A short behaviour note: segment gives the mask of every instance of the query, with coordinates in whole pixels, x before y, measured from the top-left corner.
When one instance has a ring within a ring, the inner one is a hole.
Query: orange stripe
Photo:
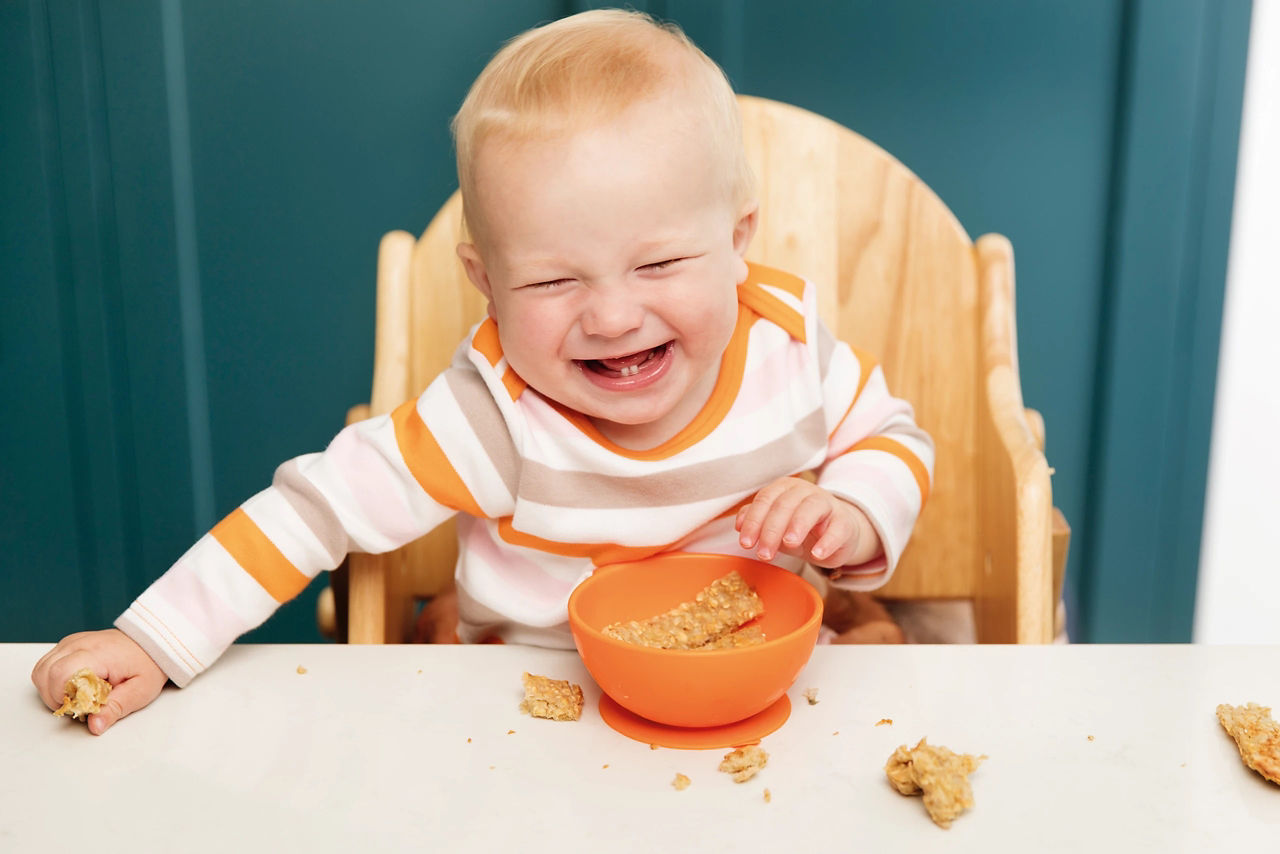
[[[880,450],[891,454],[898,458],[908,467],[915,479],[920,491],[922,508],[929,494],[930,482],[929,473],[918,457],[898,441],[882,436],[874,436],[854,444],[845,455],[861,450]]]
[[[287,602],[296,596],[310,583],[310,579],[302,573],[286,558],[242,508],[237,508],[214,527],[210,532],[240,566],[252,577],[279,603]]]
[[[858,361],[860,376],[854,395],[846,411],[828,436],[833,436],[840,428],[849,415],[860,396],[869,378],[877,363],[874,357],[856,348],[850,347]]]
[[[703,408],[688,425],[667,441],[651,449],[637,450],[622,447],[608,439],[588,418],[577,412],[548,399],[557,412],[595,442],[616,454],[630,459],[648,461],[667,459],[692,446],[706,437],[721,423],[733,404],[741,387],[745,366],[750,328],[758,315],[745,305],[740,304],[737,323],[732,337],[721,360],[720,370],[716,385]]]
[[[498,533],[503,540],[512,545],[565,557],[588,558],[597,566],[617,562],[644,559],[667,549],[669,546],[629,547],[608,543],[601,544],[565,543],[542,538],[516,530],[513,526],[511,517],[504,517],[498,520]]]
[[[492,367],[503,357],[503,351],[501,345],[496,322],[492,318],[488,318],[480,324],[473,336],[471,344],[473,348],[482,354]]]
[[[513,401],[517,399],[525,389],[527,385],[509,366],[503,376],[502,381]]]
[[[502,540],[512,545],[565,557],[589,558],[596,567],[624,561],[641,560],[671,549],[676,543],[647,547],[628,547],[610,543],[566,543],[542,538],[516,530],[512,523],[512,516],[498,518],[498,533]],[[754,499],[754,495],[750,495],[716,516],[717,519],[735,515],[744,506]]]
[[[792,338],[803,343],[806,339],[803,315],[756,284],[747,283],[738,287],[738,298],[741,303],[749,307],[759,316],[779,326]]]
[[[746,281],[777,287],[788,292],[798,300],[802,300],[805,286],[804,278],[765,265],[748,262],[748,277]]]
[[[479,518],[486,516],[419,415],[416,400],[409,400],[391,412],[397,444],[409,470],[419,484],[434,500],[443,505]]]
[[[472,348],[481,354],[491,366],[496,366],[504,356],[496,322],[491,318],[487,318],[477,329],[472,339]],[[503,374],[502,381],[512,400],[516,400],[528,385],[509,365]]]

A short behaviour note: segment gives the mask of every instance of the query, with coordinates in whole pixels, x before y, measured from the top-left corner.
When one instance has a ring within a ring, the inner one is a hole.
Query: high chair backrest
[[[1048,467],[1020,397],[1014,333],[1012,251],[1006,239],[992,234],[974,244],[951,212],[923,182],[889,154],[856,133],[814,113],[776,102],[742,95],[745,145],[757,178],[761,215],[748,259],[806,277],[822,287],[821,311],[838,337],[880,360],[891,392],[914,403],[918,422],[932,434],[937,448],[935,480],[917,529],[884,596],[900,598],[973,598],[979,640],[1047,641],[1052,631],[1051,496]],[[380,250],[373,414],[386,412],[418,393],[447,365],[457,345],[485,311],[484,301],[467,280],[454,250],[461,237],[461,197],[452,195],[417,242],[403,231],[388,234]],[[451,577],[456,549],[452,524],[413,544],[393,559],[386,595],[431,594]]]

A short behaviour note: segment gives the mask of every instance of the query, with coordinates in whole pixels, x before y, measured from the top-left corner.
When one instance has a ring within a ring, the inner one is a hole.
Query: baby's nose
[[[643,322],[644,310],[640,300],[636,299],[623,287],[593,290],[581,314],[580,323],[583,330],[587,335],[614,338],[619,337],[639,328]]]

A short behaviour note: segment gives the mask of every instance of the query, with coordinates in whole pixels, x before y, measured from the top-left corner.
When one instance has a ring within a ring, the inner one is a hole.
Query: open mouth
[[[577,360],[575,361],[588,377],[604,385],[613,386],[623,385],[631,386],[640,381],[657,378],[660,374],[664,373],[674,347],[674,341],[668,341],[658,346],[614,357],[601,359]]]

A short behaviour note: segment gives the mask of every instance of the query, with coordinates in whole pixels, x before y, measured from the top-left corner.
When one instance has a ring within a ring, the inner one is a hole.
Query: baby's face
[[[679,120],[680,110],[657,101],[629,109],[618,121],[569,136],[509,146],[488,144],[478,152],[472,216],[477,225],[477,244],[458,247],[472,281],[486,294],[509,366],[539,393],[588,416],[605,435],[626,447],[653,446],[678,433],[698,412],[711,394],[737,318],[736,286],[747,276],[744,255],[755,226],[755,208],[732,203],[713,149],[699,134],[696,120]]]

